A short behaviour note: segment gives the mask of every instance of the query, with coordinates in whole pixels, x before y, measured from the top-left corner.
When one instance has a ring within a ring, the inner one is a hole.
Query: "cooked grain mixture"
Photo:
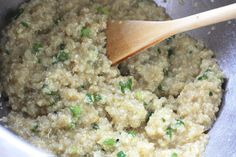
[[[118,0],[114,1],[94,0],[33,0],[19,8],[19,14],[6,30],[4,39],[1,45],[1,76],[3,80],[3,88],[9,97],[9,103],[12,109],[7,118],[7,123],[9,127],[26,140],[34,145],[59,156],[66,157],[86,156],[103,157],[195,157],[202,156],[209,137],[204,132],[210,128],[215,118],[215,114],[218,110],[221,101],[223,76],[213,56],[213,52],[207,48],[201,43],[184,34],[176,35],[157,45],[131,58],[118,66],[112,67],[110,62],[106,56],[106,37],[105,32],[107,19],[164,20],[170,19],[163,8],[156,6],[154,2],[147,0]]]

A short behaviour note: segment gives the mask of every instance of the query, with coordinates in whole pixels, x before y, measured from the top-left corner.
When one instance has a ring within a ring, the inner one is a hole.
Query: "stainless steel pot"
[[[207,146],[205,154],[206,157],[236,157],[236,87],[236,20],[223,23],[190,32],[188,33],[196,38],[204,41],[208,47],[216,52],[215,54],[216,58],[226,77],[226,81],[224,85],[225,91],[220,111],[219,111],[217,119],[213,127],[209,132],[210,136],[209,144]],[[178,18],[225,5],[234,3],[236,0],[155,0],[159,4],[165,7],[170,15],[174,18]],[[1,156],[5,157],[26,156],[49,156],[46,154],[41,154],[39,151],[32,148],[4,129],[0,125],[0,144]],[[9,19],[14,13],[19,4],[25,0],[0,0],[0,29],[1,31],[9,21]],[[7,115],[7,110],[4,108],[0,110],[0,116]]]

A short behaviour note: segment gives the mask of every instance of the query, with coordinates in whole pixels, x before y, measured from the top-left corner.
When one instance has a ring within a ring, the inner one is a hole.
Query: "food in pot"
[[[202,156],[208,140],[206,131],[210,129],[214,121],[221,102],[222,92],[223,75],[213,56],[213,52],[205,47],[203,43],[193,39],[185,34],[176,35],[116,66],[112,66],[106,55],[106,23],[108,19],[161,20],[170,19],[163,8],[156,6],[153,1],[145,0],[119,0],[113,1],[89,0],[33,0],[20,7],[18,14],[5,31],[1,46],[1,76],[3,80],[2,87],[9,98],[9,104],[12,110],[6,118],[8,126],[24,139],[36,146],[59,156],[88,156],[101,157],[105,156],[124,157],[177,157]]]

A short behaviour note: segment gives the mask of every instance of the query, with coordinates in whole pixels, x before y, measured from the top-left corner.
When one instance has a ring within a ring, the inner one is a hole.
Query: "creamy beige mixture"
[[[111,157],[195,157],[202,156],[209,137],[205,132],[210,129],[221,101],[223,76],[213,56],[213,52],[205,48],[203,44],[184,34],[173,36],[160,44],[145,51],[131,58],[118,66],[111,67],[111,63],[106,56],[106,39],[105,32],[107,19],[164,20],[169,19],[163,8],[156,6],[154,2],[147,0],[119,0],[113,1],[89,0],[33,0],[19,8],[19,14],[5,32],[5,37],[1,45],[1,76],[3,80],[3,88],[9,97],[9,103],[12,109],[7,118],[7,123],[9,127],[26,140],[34,145],[59,156],[75,157],[80,156]]]

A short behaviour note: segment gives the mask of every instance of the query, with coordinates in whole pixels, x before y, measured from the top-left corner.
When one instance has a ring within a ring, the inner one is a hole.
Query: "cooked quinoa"
[[[195,157],[202,156],[208,140],[208,136],[205,132],[210,129],[215,119],[215,115],[221,102],[222,92],[223,75],[213,57],[213,52],[207,48],[201,43],[184,34],[176,35],[116,66],[112,66],[106,55],[106,23],[108,19],[163,20],[170,19],[163,8],[156,6],[153,1],[145,0],[118,0],[114,1],[104,0],[34,0],[22,5],[17,16],[4,32],[4,38],[1,44],[1,71],[2,87],[9,98],[9,104],[12,110],[7,117],[7,125],[21,137],[34,145],[58,156],[67,157],[85,156],[104,157]]]

